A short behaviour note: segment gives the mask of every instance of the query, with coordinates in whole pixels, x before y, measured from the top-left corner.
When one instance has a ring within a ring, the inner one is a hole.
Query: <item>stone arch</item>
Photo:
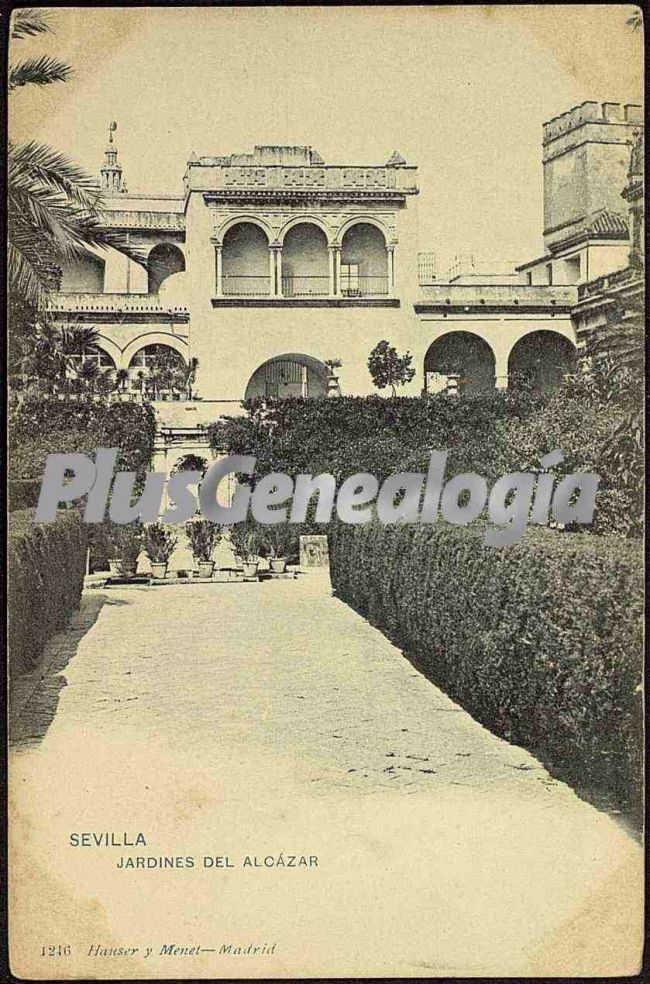
[[[128,368],[134,356],[138,350],[147,346],[159,344],[164,345],[175,350],[183,359],[187,364],[189,356],[189,352],[187,342],[177,336],[162,332],[145,332],[132,340],[125,348],[122,354],[123,365]]]
[[[559,385],[564,375],[573,368],[577,352],[575,344],[562,333],[549,329],[536,329],[525,334],[513,345],[508,358],[508,369],[509,387],[527,385],[539,390],[545,390]]]
[[[251,376],[246,388],[244,399],[251,399],[257,397],[279,398],[288,397],[322,397],[327,395],[327,368],[319,359],[300,353],[286,353],[267,360],[258,367]]]
[[[335,244],[341,245],[343,237],[348,230],[356,225],[363,224],[371,225],[378,229],[384,236],[385,245],[393,245],[395,241],[392,236],[391,232],[383,221],[371,215],[366,215],[362,213],[348,218],[340,225],[336,231],[334,239]]]
[[[174,274],[185,271],[185,258],[182,250],[175,243],[163,242],[152,247],[148,254],[147,262],[148,280],[148,294],[157,294],[161,285],[166,279]]]
[[[130,360],[128,367],[129,369],[146,368],[146,363],[149,357],[153,357],[155,353],[162,350],[166,350],[174,355],[174,361],[176,365],[185,364],[185,358],[174,348],[166,344],[156,343],[143,345],[134,352]]]
[[[107,351],[105,347],[99,344],[91,344],[80,348],[77,352],[73,353],[70,357],[78,371],[83,364],[88,363],[94,363],[99,370],[108,370],[112,372],[116,372],[118,365],[114,357]]]
[[[269,259],[269,237],[263,226],[258,223],[242,220],[230,225],[222,237],[222,287],[224,295],[249,296],[268,295],[270,288]]]
[[[210,463],[206,456],[200,455],[194,452],[185,452],[175,461],[170,470],[170,474],[173,474],[184,471],[200,471],[204,477]]]
[[[341,265],[340,269],[341,291],[344,296],[363,296],[384,295],[388,293],[389,284],[388,257],[385,232],[374,224],[360,220],[348,226],[341,238]]]
[[[297,225],[305,224],[316,226],[324,233],[329,246],[333,240],[332,228],[319,215],[311,214],[302,214],[294,216],[287,220],[280,230],[277,236],[277,241],[283,245],[288,232]]]
[[[217,245],[223,245],[223,241],[224,237],[229,230],[235,226],[244,223],[248,223],[259,227],[266,235],[269,242],[274,241],[274,232],[270,225],[264,220],[258,216],[244,213],[233,216],[229,216],[215,231],[212,242]]]
[[[463,330],[458,330],[445,333],[433,341],[425,353],[424,362],[425,392],[446,392],[450,381],[449,376],[456,380],[459,391],[474,392],[488,391],[494,388],[496,360],[492,347],[486,340],[476,333]]]
[[[82,358],[86,358],[89,356],[96,358],[98,363],[99,367],[104,369],[108,368],[114,371],[117,369],[117,364],[109,352],[101,345],[97,344],[88,346],[82,354]]]
[[[327,234],[320,224],[305,220],[294,222],[284,235],[281,256],[282,294],[287,297],[327,295],[331,292],[330,261]]]
[[[97,338],[96,347],[108,355],[114,364],[116,369],[121,367],[122,363],[122,352],[118,345],[110,339],[104,336],[100,335]]]

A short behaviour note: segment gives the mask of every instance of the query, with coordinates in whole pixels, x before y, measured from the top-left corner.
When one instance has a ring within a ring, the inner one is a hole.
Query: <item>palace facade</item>
[[[381,338],[413,356],[416,378],[400,392],[413,396],[461,385],[471,388],[506,387],[515,373],[525,372],[543,386],[556,383],[591,325],[588,285],[630,269],[630,248],[638,259],[643,243],[638,216],[642,214],[642,176],[629,173],[636,167],[631,149],[643,126],[640,106],[587,102],[543,124],[544,254],[504,274],[458,272],[444,279],[437,275],[434,252],[422,252],[418,237],[418,170],[395,151],[382,165],[328,164],[309,146],[256,146],[252,153],[190,158],[178,194],[128,193],[111,130],[101,173],[106,225],[123,233],[142,262],[110,249],[64,268],[60,291],[50,297],[51,316],[60,321],[93,324],[100,334],[97,349],[80,355],[129,374],[127,392],[146,392],[147,373],[161,348],[174,351],[185,364],[198,360],[192,399],[178,402],[156,401],[163,431],[188,437],[222,413],[238,413],[242,399],[255,396],[314,396],[373,393],[366,359]],[[340,369],[326,366],[339,359]]]

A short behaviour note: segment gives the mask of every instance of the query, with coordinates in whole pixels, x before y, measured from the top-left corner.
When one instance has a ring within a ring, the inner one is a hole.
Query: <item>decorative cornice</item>
[[[104,210],[101,214],[101,224],[106,227],[133,230],[175,231],[185,233],[185,213],[171,212],[159,212],[151,210]]]
[[[463,315],[503,313],[522,315],[524,314],[545,313],[552,317],[569,314],[574,306],[570,303],[532,303],[498,302],[487,305],[458,302],[452,305],[447,305],[436,302],[419,300],[414,303],[414,309],[416,313],[439,313],[445,315]]]
[[[99,311],[94,312],[84,311],[71,311],[55,310],[50,313],[54,321],[64,319],[69,321],[72,315],[75,323],[108,324],[151,324],[160,325],[183,324],[189,323],[190,319],[189,311],[182,311],[168,312],[164,311],[154,312],[121,312]]]
[[[232,190],[203,191],[204,202],[209,206],[224,203],[266,205],[293,205],[297,206],[312,205],[324,205],[329,207],[333,204],[344,205],[348,204],[387,203],[403,207],[406,202],[406,193],[402,191],[354,190],[281,190]],[[411,194],[418,194],[417,190]]]

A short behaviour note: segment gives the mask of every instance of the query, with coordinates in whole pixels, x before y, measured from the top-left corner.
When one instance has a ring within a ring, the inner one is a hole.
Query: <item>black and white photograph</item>
[[[161,5],[6,7],[8,132],[6,166],[9,971],[20,980],[109,980],[620,977],[640,974],[643,958],[644,356],[644,9],[631,4]]]

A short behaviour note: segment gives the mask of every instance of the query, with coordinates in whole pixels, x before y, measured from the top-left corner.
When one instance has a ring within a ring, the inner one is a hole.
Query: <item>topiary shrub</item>
[[[86,565],[87,528],[76,510],[62,511],[54,523],[34,524],[32,510],[21,510],[10,513],[8,527],[7,584],[8,588],[9,666],[11,675],[19,675],[35,667],[46,643],[52,635],[64,627],[72,613],[79,607]]]
[[[494,733],[529,749],[557,774],[593,796],[601,804],[638,814],[642,779],[641,705],[643,574],[641,546],[629,540],[530,529],[518,543],[496,549],[482,544],[482,530],[439,522],[433,525],[357,526],[336,525],[329,534],[331,575],[335,593],[390,637],[427,676]]]

